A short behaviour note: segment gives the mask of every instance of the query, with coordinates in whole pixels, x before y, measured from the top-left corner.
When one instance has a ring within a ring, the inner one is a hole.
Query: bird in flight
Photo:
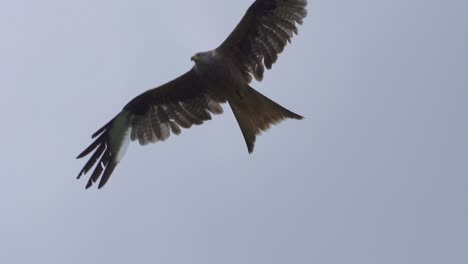
[[[265,68],[270,69],[293,36],[298,34],[297,25],[302,23],[307,14],[307,0],[256,0],[248,9],[246,13],[234,30],[218,48],[209,51],[196,53],[191,59],[195,64],[188,72],[165,84],[145,92],[130,101],[113,119],[92,135],[95,141],[76,158],[82,158],[94,152],[79,174],[78,179],[94,168],[85,188],[90,187],[99,180],[98,189],[103,187],[122,158],[130,141],[137,141],[142,145],[167,140],[171,134],[179,135],[183,128],[189,128],[193,125],[199,125],[211,118],[211,114],[221,114],[223,110],[221,104],[227,102],[232,110],[245,140],[249,154],[253,152],[256,136],[271,126],[287,118],[296,119],[303,118],[269,99],[255,90],[249,85],[254,77],[258,81],[262,81]]]

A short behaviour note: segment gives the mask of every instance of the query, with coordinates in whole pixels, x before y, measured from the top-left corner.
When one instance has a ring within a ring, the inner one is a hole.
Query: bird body
[[[118,115],[92,135],[96,140],[77,157],[81,158],[95,151],[79,174],[78,179],[96,166],[85,188],[90,187],[101,178],[98,188],[103,187],[122,158],[130,141],[137,141],[142,145],[166,140],[172,134],[179,135],[183,128],[189,128],[193,125],[199,125],[211,118],[211,114],[221,114],[223,110],[221,104],[228,102],[235,116],[244,137],[249,153],[253,152],[256,136],[273,125],[287,119],[302,119],[302,117],[274,102],[251,87],[252,77],[259,81],[263,80],[264,68],[270,69],[286,45],[297,32],[296,23],[300,25],[306,14],[307,0],[257,0],[251,6],[238,25],[226,40],[217,48],[210,51],[197,53],[191,57],[195,64],[188,72],[165,84],[145,92],[131,100]]]
[[[213,93],[220,97],[225,99],[237,90],[242,89],[245,85],[242,74],[229,57],[220,55],[215,49],[211,51],[197,53],[192,59],[195,63],[192,69],[204,83],[205,87]]]

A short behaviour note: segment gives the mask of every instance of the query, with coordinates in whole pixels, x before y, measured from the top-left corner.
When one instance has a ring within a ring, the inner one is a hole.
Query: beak
[[[195,62],[196,61],[198,57],[195,55],[191,57],[191,61]]]

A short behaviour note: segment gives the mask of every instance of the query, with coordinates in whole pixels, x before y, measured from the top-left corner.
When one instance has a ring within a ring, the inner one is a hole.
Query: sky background
[[[299,32],[262,83],[252,83],[260,92],[307,119],[300,121],[285,121],[257,138],[255,153],[249,156],[241,133],[230,109],[225,106],[226,113],[165,142],[144,147],[133,144],[104,189],[83,189],[88,178],[77,181],[75,177],[86,161],[74,159],[91,142],[90,135],[116,114],[131,99],[146,90],[164,83],[187,71],[192,65],[190,58],[194,53],[217,47],[232,30],[252,2],[248,0],[224,1],[119,1],[0,0],[0,114],[2,130],[0,204],[0,263],[237,263],[331,263],[412,263],[468,263],[468,21],[466,0],[343,0],[309,1],[309,15]]]

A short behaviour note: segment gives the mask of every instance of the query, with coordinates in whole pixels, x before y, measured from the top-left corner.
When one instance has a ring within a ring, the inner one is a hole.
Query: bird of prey
[[[142,145],[166,140],[171,134],[179,135],[183,128],[189,128],[193,125],[199,125],[211,118],[211,114],[220,114],[224,111],[220,104],[227,102],[232,110],[245,140],[249,154],[253,152],[256,135],[285,119],[303,119],[300,115],[294,113],[274,102],[255,90],[249,85],[254,77],[258,81],[262,81],[265,68],[270,69],[293,36],[298,34],[297,25],[302,23],[307,14],[307,0],[256,0],[248,9],[241,21],[223,43],[215,49],[209,51],[196,53],[191,59],[195,64],[188,72],[165,84],[145,92],[130,101],[113,119],[92,135],[95,141],[76,158],[82,158],[94,152],[79,174],[78,179],[95,167],[86,186],[90,187],[100,179],[98,188],[103,187],[122,157],[130,140],[137,141]]]

